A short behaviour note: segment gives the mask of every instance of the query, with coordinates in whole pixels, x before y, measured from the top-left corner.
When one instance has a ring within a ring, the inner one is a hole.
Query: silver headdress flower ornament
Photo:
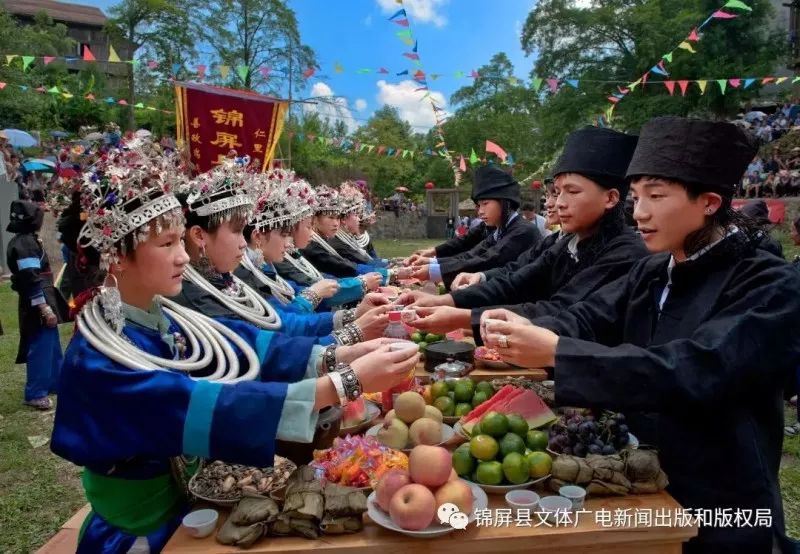
[[[133,248],[150,237],[151,228],[158,234],[164,229],[183,224],[183,216],[180,204],[172,192],[186,177],[180,159],[176,156],[164,156],[151,144],[140,141],[133,141],[104,154],[88,172],[84,173],[81,188],[81,205],[86,221],[79,234],[78,243],[81,248],[93,247],[100,255],[100,269],[107,270],[127,253],[126,237],[131,235]]]
[[[314,209],[314,214],[317,215],[340,216],[341,212],[342,206],[338,191],[325,185],[321,185],[315,188],[316,198],[316,205]]]
[[[365,207],[365,200],[363,195],[354,182],[346,181],[339,187],[339,194],[341,205],[340,215],[344,217],[354,213],[361,215]]]
[[[249,221],[252,217],[254,205],[254,194],[258,189],[257,185],[260,177],[253,169],[249,168],[250,158],[246,156],[242,158],[232,158],[226,159],[217,167],[192,179],[188,185],[187,209],[201,217],[209,217],[212,226],[218,226],[232,219],[241,217],[245,221]]]
[[[295,175],[292,170],[276,169],[265,175],[257,186],[260,191],[255,202],[255,214],[251,222],[254,227],[260,231],[289,227],[312,215],[315,202],[315,196],[313,190],[309,184]]]

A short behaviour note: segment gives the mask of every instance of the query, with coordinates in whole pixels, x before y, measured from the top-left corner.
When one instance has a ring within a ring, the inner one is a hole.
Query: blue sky
[[[321,105],[310,107],[330,116],[344,118],[351,128],[363,123],[375,109],[387,104],[397,107],[402,117],[410,122],[418,132],[423,132],[433,124],[430,102],[420,100],[424,92],[413,92],[417,85],[406,77],[399,77],[394,74],[408,68],[412,74],[417,68],[402,54],[411,50],[394,34],[404,28],[386,19],[403,6],[407,11],[425,73],[442,73],[442,78],[428,82],[434,95],[449,108],[449,96],[460,87],[472,83],[469,77],[455,78],[455,71],[469,72],[487,63],[493,54],[504,51],[515,66],[516,77],[526,78],[534,61],[525,57],[520,45],[519,32],[535,0],[407,0],[401,5],[394,0],[288,0],[298,17],[302,39],[316,51],[322,70],[308,81],[306,97],[333,94],[343,97],[337,110]],[[389,75],[357,74],[359,67],[375,70],[382,66],[392,71]],[[112,0],[82,1],[105,9],[116,2]],[[333,70],[337,62],[345,70],[338,74]]]

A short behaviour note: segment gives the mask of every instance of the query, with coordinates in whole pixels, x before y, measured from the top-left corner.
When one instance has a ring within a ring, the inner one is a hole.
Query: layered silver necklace
[[[115,331],[103,315],[102,294],[96,296],[88,302],[77,316],[77,325],[81,333],[97,351],[114,361],[128,368],[147,371],[160,370],[183,372],[193,379],[232,383],[257,379],[260,372],[260,362],[254,349],[233,331],[205,315],[182,306],[166,298],[156,297],[156,301],[177,324],[186,340],[190,355],[184,359],[175,359],[156,356],[139,348],[119,331]],[[192,377],[192,372],[206,369],[211,366],[215,366],[213,374],[202,377]],[[238,356],[232,345],[237,347],[245,356],[247,367],[240,367]]]
[[[366,249],[370,242],[370,236],[368,232],[364,230],[364,233],[357,237],[356,236],[356,240],[358,244],[362,249],[366,250]]]
[[[269,287],[272,295],[283,305],[289,304],[294,298],[294,290],[289,283],[276,273],[275,280],[265,273],[252,261],[248,255],[243,256],[241,264],[247,269],[263,284]]]
[[[311,279],[316,283],[324,279],[324,276],[309,262],[302,255],[298,250],[294,250],[298,253],[298,257],[293,257],[289,251],[283,260],[287,262],[293,267]]]
[[[315,231],[313,231],[311,236],[311,240],[317,243],[323,247],[326,251],[335,256],[344,259],[342,255],[337,252],[328,242]]]
[[[367,262],[371,260],[371,257],[367,251],[363,248],[360,245],[357,237],[355,237],[348,232],[341,229],[337,231],[336,236],[338,238],[344,243],[350,247],[361,257],[362,261]]]
[[[191,265],[187,265],[184,274],[184,278],[198,287],[243,319],[262,329],[271,330],[280,330],[282,323],[280,316],[266,299],[236,276],[231,275],[235,287],[228,293],[219,290]]]

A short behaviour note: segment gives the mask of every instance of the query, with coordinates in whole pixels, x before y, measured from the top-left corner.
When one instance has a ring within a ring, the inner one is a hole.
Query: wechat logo
[[[450,503],[445,503],[440,506],[437,511],[437,516],[441,525],[449,525],[455,529],[461,530],[466,529],[469,519],[467,514],[460,512],[458,507],[454,504]]]

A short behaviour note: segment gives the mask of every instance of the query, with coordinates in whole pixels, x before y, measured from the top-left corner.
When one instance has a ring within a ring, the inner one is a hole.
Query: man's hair
[[[521,207],[521,211],[535,211],[536,209],[533,203],[529,202],[524,202]]]

